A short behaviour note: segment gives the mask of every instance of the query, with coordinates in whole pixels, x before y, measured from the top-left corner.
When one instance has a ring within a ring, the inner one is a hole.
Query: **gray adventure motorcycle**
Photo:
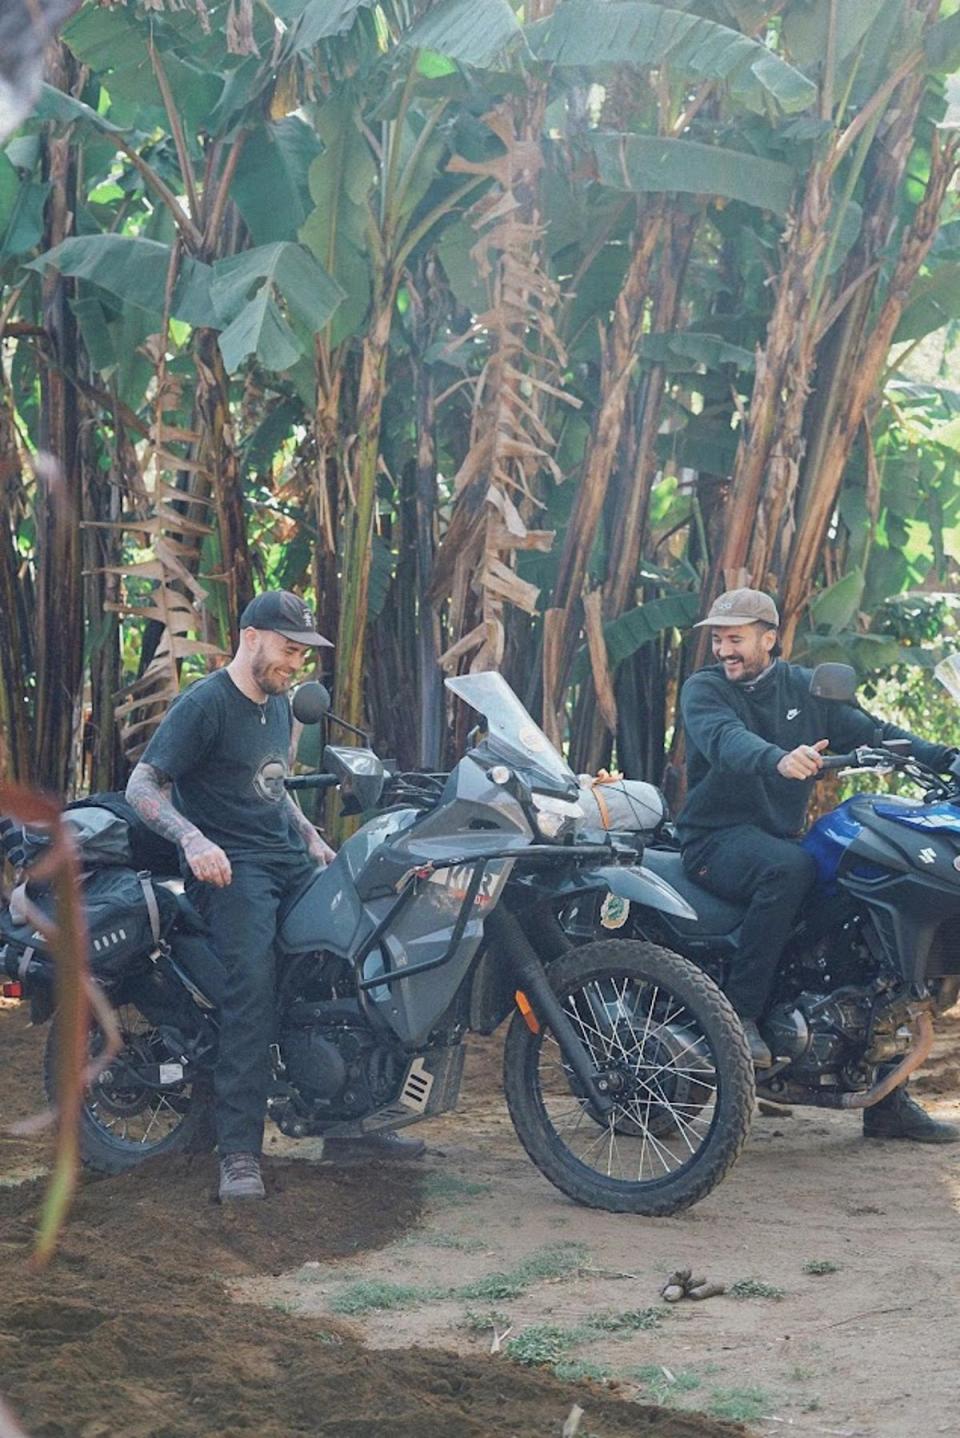
[[[278,931],[277,1024],[269,1114],[287,1136],[350,1136],[400,1128],[456,1107],[468,1033],[491,1034],[512,1014],[504,1052],[504,1090],[513,1124],[530,1158],[547,1179],[580,1204],[615,1211],[664,1216],[694,1204],[720,1182],[741,1151],[754,1110],[754,1075],[738,1019],[719,989],[696,965],[655,944],[607,937],[577,947],[565,937],[556,916],[574,898],[640,905],[647,911],[693,920],[693,910],[668,884],[638,867],[636,834],[623,844],[608,833],[582,840],[587,793],[500,675],[488,673],[447,680],[448,689],[484,716],[486,732],[449,775],[387,774],[370,748],[324,746],[323,772],[288,778],[290,790],[339,786],[344,812],[378,811],[289,905]],[[218,964],[188,903],[126,868],[123,873],[164,900],[148,943],[123,946],[117,915],[101,921],[88,898],[92,967],[118,1012],[125,1045],[87,1092],[80,1131],[84,1160],[101,1171],[117,1172],[150,1156],[210,1143],[211,1071],[216,1056]],[[8,910],[0,916],[0,961],[32,1001],[38,1019],[53,1014],[52,965],[39,936]],[[303,722],[332,721],[323,687],[306,683],[294,696],[294,712]],[[45,1065],[51,1091],[57,1035],[54,1022]]]

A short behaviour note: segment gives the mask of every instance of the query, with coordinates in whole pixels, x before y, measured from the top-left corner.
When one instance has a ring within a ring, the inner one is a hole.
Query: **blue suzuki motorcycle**
[[[922,799],[863,792],[814,822],[802,842],[817,863],[817,886],[787,944],[770,1008],[758,1027],[775,1057],[773,1066],[757,1072],[757,1094],[783,1102],[840,1109],[862,1109],[880,1101],[920,1066],[933,1044],[933,1017],[954,1003],[960,990],[960,759],[946,777],[928,770],[896,741],[825,758],[824,770],[894,771],[922,789]],[[642,866],[680,894],[697,914],[694,919],[615,899],[566,906],[560,921],[569,937],[583,940],[614,928],[620,936],[654,942],[695,962],[721,986],[736,955],[744,908],[707,892],[686,876],[679,852],[656,839],[642,848]],[[823,665],[813,675],[824,698],[852,699],[856,678],[849,666]],[[937,676],[960,703],[960,655],[938,665]],[[643,826],[620,822],[620,833],[636,830],[640,848]],[[648,787],[620,781],[625,795]]]

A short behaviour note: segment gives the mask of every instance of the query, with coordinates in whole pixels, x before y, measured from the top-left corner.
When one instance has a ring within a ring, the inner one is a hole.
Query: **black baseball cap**
[[[239,629],[251,628],[274,631],[299,644],[320,647],[333,647],[332,642],[316,631],[314,614],[307,604],[293,593],[285,590],[263,592],[255,597],[245,608],[240,617]]]

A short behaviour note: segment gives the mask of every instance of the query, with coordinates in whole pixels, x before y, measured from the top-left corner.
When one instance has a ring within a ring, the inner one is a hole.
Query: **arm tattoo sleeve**
[[[131,806],[150,829],[179,846],[188,838],[199,833],[196,827],[174,807],[169,797],[170,789],[170,778],[152,765],[140,762],[135,767],[126,787],[125,796]]]
[[[317,830],[302,811],[288,792],[285,796],[285,803],[288,814],[295,830],[308,840],[315,837]]]

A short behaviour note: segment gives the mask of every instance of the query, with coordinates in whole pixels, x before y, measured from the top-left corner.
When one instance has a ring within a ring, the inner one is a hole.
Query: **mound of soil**
[[[567,1384],[501,1360],[484,1361],[435,1350],[370,1351],[359,1344],[346,1325],[233,1302],[219,1278],[277,1272],[382,1246],[417,1221],[421,1178],[415,1166],[385,1170],[368,1166],[344,1168],[278,1160],[265,1163],[269,1202],[224,1208],[215,1201],[216,1164],[207,1157],[153,1162],[118,1178],[83,1180],[57,1255],[46,1273],[27,1267],[44,1186],[39,1180],[2,1191],[5,1219],[0,1233],[0,1351],[3,1355],[2,1388],[32,1438],[289,1438],[293,1435],[411,1438],[556,1438],[574,1401],[587,1411],[582,1429],[598,1438],[728,1438],[744,1429],[700,1417],[626,1403],[599,1387]],[[4,1074],[0,1126],[42,1107],[38,1083],[42,1037],[26,1027],[24,1010],[0,1011],[0,1045]],[[48,1138],[0,1139],[3,1169],[46,1157]]]

